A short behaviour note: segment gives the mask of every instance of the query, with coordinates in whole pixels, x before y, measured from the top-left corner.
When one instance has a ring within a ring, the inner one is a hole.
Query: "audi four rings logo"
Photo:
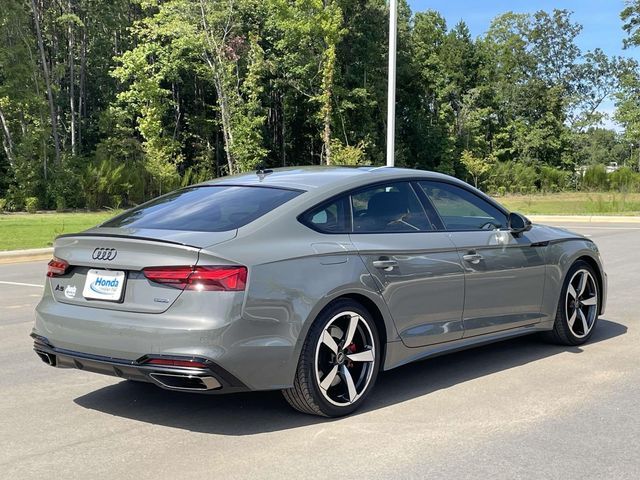
[[[98,260],[111,261],[115,259],[117,255],[117,250],[114,248],[96,248],[93,252],[92,257],[94,260]]]

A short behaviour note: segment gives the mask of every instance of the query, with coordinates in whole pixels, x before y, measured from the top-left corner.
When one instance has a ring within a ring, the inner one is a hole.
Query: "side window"
[[[418,198],[411,185],[407,182],[400,182],[384,185],[380,185],[352,194],[351,201],[354,233],[393,232],[412,232],[427,231],[433,229]]]
[[[434,206],[441,218],[447,230],[491,230],[507,228],[507,218],[505,214],[489,203],[466,189],[446,183],[426,181],[419,182],[419,184]]]
[[[328,204],[324,204],[304,214],[301,219],[304,224],[325,233],[347,233],[349,230],[349,216],[348,197],[343,197]]]

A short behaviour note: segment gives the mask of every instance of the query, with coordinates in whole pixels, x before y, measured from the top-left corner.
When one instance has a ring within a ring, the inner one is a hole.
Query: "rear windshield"
[[[244,226],[302,193],[298,191],[267,187],[229,186],[202,186],[188,188],[176,191],[146,203],[112,219],[101,225],[103,227],[129,227],[153,229],[216,232],[233,230]]]

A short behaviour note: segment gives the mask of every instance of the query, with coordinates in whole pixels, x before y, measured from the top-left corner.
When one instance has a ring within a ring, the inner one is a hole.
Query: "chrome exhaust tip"
[[[148,375],[163,387],[171,390],[194,391],[207,391],[221,388],[222,385],[212,376],[203,376],[190,374],[155,372]]]
[[[41,359],[44,363],[46,363],[51,366],[55,367],[56,365],[56,359],[55,355],[50,354],[46,352],[38,351],[36,351],[36,353]]]

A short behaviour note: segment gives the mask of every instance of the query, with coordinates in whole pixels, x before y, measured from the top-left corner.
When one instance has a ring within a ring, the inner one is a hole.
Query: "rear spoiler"
[[[200,250],[203,247],[192,245],[185,243],[162,239],[149,237],[130,235],[117,234],[107,233],[89,233],[83,232],[81,233],[75,233],[63,234],[56,237],[55,240],[64,238],[75,237],[102,237],[119,238],[140,240],[171,244],[176,245],[188,247]]]

